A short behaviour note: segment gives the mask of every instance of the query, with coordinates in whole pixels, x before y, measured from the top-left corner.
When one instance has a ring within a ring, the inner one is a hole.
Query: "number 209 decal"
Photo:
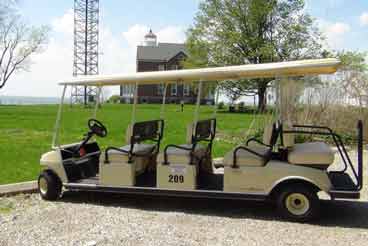
[[[169,182],[172,183],[184,183],[184,176],[182,175],[169,175]]]

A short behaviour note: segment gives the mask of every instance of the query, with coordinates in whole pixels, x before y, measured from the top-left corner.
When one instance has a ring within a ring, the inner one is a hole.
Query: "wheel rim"
[[[39,189],[42,195],[45,195],[46,194],[48,190],[48,186],[47,181],[44,177],[41,177],[39,181]]]
[[[292,193],[286,198],[285,202],[286,207],[291,214],[299,216],[305,214],[310,208],[310,204],[309,200],[304,194],[298,193]]]

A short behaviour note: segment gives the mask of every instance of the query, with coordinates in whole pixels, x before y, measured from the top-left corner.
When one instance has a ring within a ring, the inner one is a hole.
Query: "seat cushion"
[[[295,144],[290,150],[288,154],[288,159],[289,163],[295,164],[306,165],[329,165],[333,163],[334,159],[334,152],[328,145],[323,142],[311,142],[307,143]]]
[[[128,154],[114,150],[110,150],[109,153],[109,161],[112,162],[118,162],[127,163],[128,161]],[[151,152],[155,146],[154,144],[135,144],[133,149],[133,153],[136,154],[147,154]],[[143,157],[133,157],[133,161],[136,167],[136,172],[140,172],[145,169],[146,165],[148,161],[143,160],[148,158]],[[130,151],[130,145],[127,145],[120,148],[126,151]]]
[[[167,148],[167,155],[168,161],[169,163],[182,164],[190,164],[190,152],[189,150],[185,150],[172,147]],[[201,158],[205,155],[206,151],[206,147],[202,145],[198,144],[197,144],[195,149],[194,154],[195,157],[193,161],[195,161]],[[164,162],[164,154],[163,152],[159,154],[158,160],[159,164]],[[187,148],[191,148],[193,146],[190,144],[181,144],[183,145],[179,145],[179,146]]]
[[[237,165],[240,166],[261,166],[265,165],[266,161],[266,159],[249,152],[247,150],[241,149],[237,151]],[[247,146],[249,149],[262,155],[266,155],[272,151],[269,147],[258,145],[253,145],[251,146]],[[224,160],[224,166],[232,166],[233,164],[233,154],[235,149],[225,155]]]

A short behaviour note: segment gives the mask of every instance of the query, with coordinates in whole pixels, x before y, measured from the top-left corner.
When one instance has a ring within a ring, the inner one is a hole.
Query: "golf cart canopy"
[[[326,59],[305,60],[285,62],[243,65],[237,66],[232,66],[208,68],[166,71],[152,72],[141,72],[129,74],[113,75],[104,76],[104,75],[80,77],[60,82],[60,85],[69,86],[111,86],[137,83],[140,84],[169,84],[175,82],[191,83],[194,81],[208,81],[231,80],[253,78],[282,77],[329,74],[335,73],[339,67],[341,63],[338,59],[330,58]]]

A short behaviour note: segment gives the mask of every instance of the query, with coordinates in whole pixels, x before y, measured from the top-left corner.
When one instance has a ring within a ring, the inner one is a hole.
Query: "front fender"
[[[68,181],[67,178],[63,164],[63,163],[60,150],[53,150],[42,155],[40,161],[40,166],[41,164],[43,170],[47,169],[53,171],[60,179],[64,184]]]

